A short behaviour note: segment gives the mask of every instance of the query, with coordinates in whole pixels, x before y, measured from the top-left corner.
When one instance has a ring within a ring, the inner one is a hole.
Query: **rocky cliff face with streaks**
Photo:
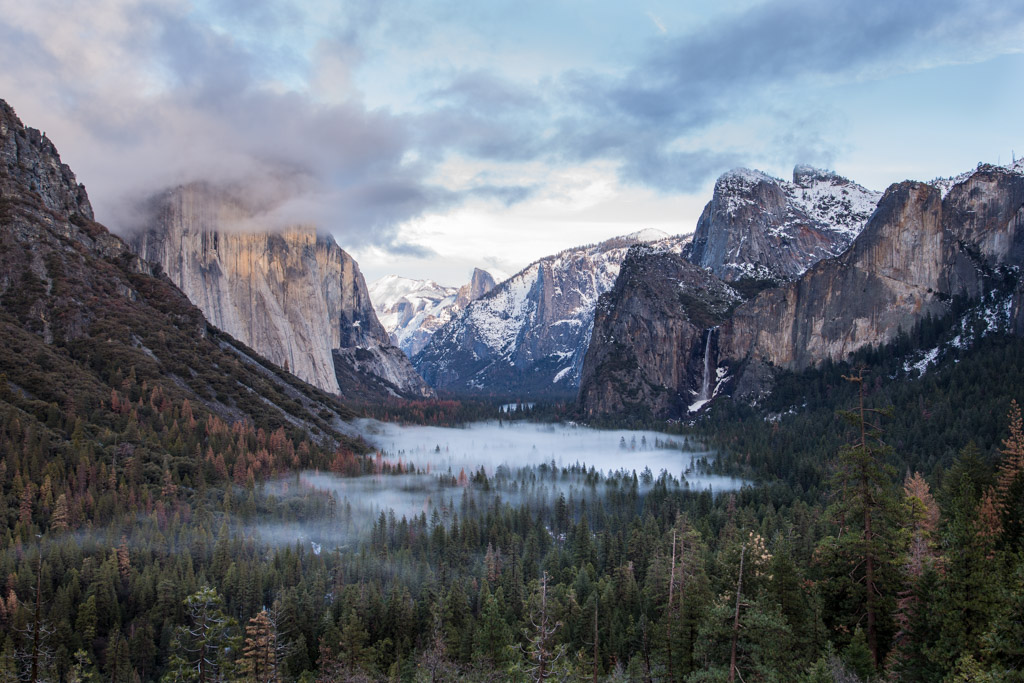
[[[749,358],[797,370],[825,359],[840,360],[863,346],[889,342],[899,329],[908,330],[926,315],[943,315],[952,296],[979,297],[985,290],[986,276],[999,269],[1018,269],[1023,263],[1024,175],[1000,167],[983,167],[942,197],[940,189],[929,184],[906,182],[890,187],[868,225],[846,253],[835,259],[818,264],[798,280],[764,294],[737,309],[728,326],[726,354],[733,358]]]
[[[673,308],[664,287],[625,286],[628,281],[653,278],[665,266],[645,263],[660,256],[640,254],[619,277],[627,281],[613,291],[595,325],[593,341],[580,394],[580,407],[587,416],[621,412],[630,396],[638,396],[634,412],[674,418],[701,407],[695,387],[712,383],[711,396],[718,390],[753,399],[769,385],[773,368],[799,370],[826,360],[842,360],[863,346],[885,344],[929,315],[944,316],[955,297],[987,302],[991,326],[1018,334],[1024,333],[1024,288],[1019,283],[1019,271],[1024,262],[1024,163],[1009,167],[985,166],[946,186],[907,181],[890,187],[863,229],[842,254],[819,261],[794,279],[763,291],[717,320],[709,318],[701,334],[691,329],[675,346],[634,343],[621,330],[622,311],[642,311],[667,328],[706,306],[701,301],[683,300]],[[599,370],[609,343],[625,344],[617,353],[636,362],[617,374]],[[648,399],[634,387],[661,382],[669,398]],[[686,369],[676,378],[660,370],[666,366]],[[996,282],[1007,296],[996,303]],[[704,354],[705,364],[693,362]],[[679,408],[693,399],[685,412]]]
[[[794,279],[816,262],[842,253],[859,233],[874,210],[882,193],[870,191],[832,172],[798,165],[794,170],[792,182],[786,182],[758,171],[737,169],[722,175],[716,183],[712,199],[706,206],[698,222],[688,257],[691,262],[708,269],[718,277],[727,281],[744,279],[782,281]]]
[[[592,340],[583,365],[579,401],[588,417],[598,413],[671,415],[685,413],[693,403],[710,400],[715,389],[714,378],[707,370],[709,359],[717,355],[717,328],[741,297],[734,289],[703,269],[692,264],[676,253],[647,246],[635,246],[628,251],[613,289],[600,297],[596,310]]]
[[[689,238],[672,238],[654,231],[644,232],[562,252],[535,262],[468,305],[464,311],[434,334],[429,343],[412,361],[427,382],[441,392],[459,395],[486,395],[519,397],[538,396],[567,397],[575,394],[591,334],[598,297],[611,289],[619,273],[619,267],[630,246],[649,241],[662,244],[665,249],[680,251]]]
[[[403,355],[394,348],[374,313],[365,282],[355,261],[329,237],[317,235],[315,228],[298,226],[282,232],[254,232],[249,224],[253,213],[239,195],[198,182],[168,192],[152,201],[152,223],[130,239],[133,247],[143,258],[160,264],[169,278],[202,310],[210,322],[252,347],[258,353],[325,391],[360,400],[391,395],[422,396],[431,394]]]

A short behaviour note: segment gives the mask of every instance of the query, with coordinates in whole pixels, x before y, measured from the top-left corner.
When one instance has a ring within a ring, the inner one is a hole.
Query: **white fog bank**
[[[513,468],[554,462],[559,467],[581,464],[606,473],[622,470],[641,472],[647,466],[656,477],[663,470],[678,478],[684,475],[691,488],[704,489],[710,486],[714,492],[737,489],[743,484],[742,480],[700,473],[695,465],[700,458],[712,459],[713,455],[700,444],[679,436],[650,431],[618,430],[598,430],[572,424],[542,424],[526,422],[492,422],[474,423],[462,428],[408,426],[363,419],[356,423],[366,441],[392,459],[399,458],[422,469],[429,465],[432,471],[450,469],[456,474],[462,469],[471,472],[483,465],[489,474],[500,464]]]

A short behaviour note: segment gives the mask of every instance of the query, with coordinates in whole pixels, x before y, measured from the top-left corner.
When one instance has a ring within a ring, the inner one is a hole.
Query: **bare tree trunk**
[[[867,473],[861,471],[861,484],[864,508],[864,535],[866,572],[865,577],[867,625],[867,642],[872,655],[873,664],[877,668],[879,664],[879,659],[877,639],[877,621],[875,603],[874,559],[871,545],[873,538],[870,501],[871,497]],[[867,427],[866,411],[864,405],[864,384],[862,376],[855,378],[846,378],[850,381],[855,381],[858,385],[859,392],[860,442],[859,446],[866,454],[867,448],[866,425]]]
[[[673,667],[673,652],[672,648],[673,634],[673,601],[675,577],[676,545],[676,528],[673,528],[671,564],[669,582],[668,606],[666,616],[666,635],[667,647],[668,679],[670,683],[674,683],[675,679]]]
[[[877,668],[879,664],[875,599],[874,562],[873,553],[871,549],[872,533],[870,509],[865,505],[864,515],[866,554],[866,572],[865,581],[866,585],[867,637],[868,645],[872,655],[873,664]]]
[[[35,600],[35,607],[33,631],[32,661],[30,675],[30,683],[37,683],[39,676],[39,662],[41,646],[41,580],[42,576],[41,567],[42,560],[41,555],[41,545],[40,550],[37,572],[37,586]]]
[[[737,655],[737,645],[739,629],[739,619],[741,599],[742,583],[746,543],[741,548],[738,584],[737,585],[736,601],[731,648],[731,652],[729,678],[729,683],[734,683],[737,669],[736,665]]]

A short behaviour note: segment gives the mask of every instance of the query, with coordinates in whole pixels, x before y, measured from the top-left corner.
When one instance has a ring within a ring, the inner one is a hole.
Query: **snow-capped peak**
[[[784,182],[779,179],[758,170],[741,167],[730,170],[722,174],[716,182],[716,192],[718,192],[720,187],[724,188],[734,186],[738,184],[751,186],[761,182],[772,182],[779,183]]]
[[[625,239],[634,240],[640,242],[654,242],[664,240],[670,236],[666,233],[658,229],[647,228],[629,234],[625,236]]]

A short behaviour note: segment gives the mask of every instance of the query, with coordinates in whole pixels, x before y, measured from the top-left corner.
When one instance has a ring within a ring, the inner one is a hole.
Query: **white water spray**
[[[712,370],[711,363],[711,344],[714,328],[709,328],[707,332],[707,336],[704,355],[704,370],[701,390],[699,398],[703,401],[707,401],[711,399],[711,374]]]

